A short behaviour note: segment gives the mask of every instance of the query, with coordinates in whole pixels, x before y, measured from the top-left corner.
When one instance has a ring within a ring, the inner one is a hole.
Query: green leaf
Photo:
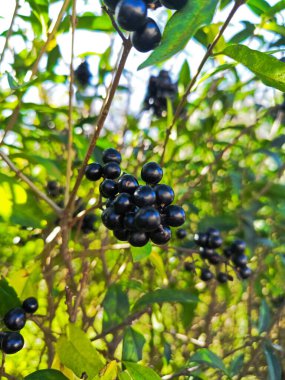
[[[116,361],[112,361],[101,370],[99,375],[94,378],[93,380],[117,380],[118,370],[118,365]]]
[[[132,379],[128,373],[129,372],[124,371],[120,373],[119,372],[118,378],[119,376],[119,380],[132,380]]]
[[[143,335],[132,328],[128,327],[125,332],[123,340],[123,344],[122,359],[124,361],[137,362],[141,360],[142,358],[142,353],[143,347],[146,341]]]
[[[232,377],[238,374],[242,368],[244,363],[244,354],[240,354],[234,358],[230,364],[229,371]]]
[[[61,363],[63,364],[74,372],[76,376],[81,377],[84,372],[88,375],[88,378],[93,378],[98,375],[100,371],[104,366],[103,360],[86,335],[84,331],[72,324],[70,324],[67,329],[67,336],[62,336],[59,340],[57,344],[56,350],[59,356]]]
[[[129,362],[124,362],[124,364],[126,368],[131,380],[160,380],[161,378],[150,368],[144,367],[138,364]]]
[[[184,8],[177,12],[175,12],[166,25],[161,43],[146,60],[139,67],[139,69],[165,61],[183,49],[192,37],[201,26],[209,24],[213,17],[218,1],[216,0],[192,0],[187,2]]]
[[[259,313],[258,329],[259,333],[265,332],[269,328],[270,322],[270,311],[267,302],[263,299],[260,306]]]
[[[268,367],[268,380],[281,380],[282,378],[282,371],[279,359],[278,358],[271,345],[267,343],[268,344],[265,344],[263,349],[266,360]]]
[[[198,302],[198,297],[189,292],[183,290],[169,289],[158,289],[158,290],[146,294],[141,297],[136,303],[132,309],[139,309],[145,306],[150,305],[156,303],[161,303],[165,302],[172,303],[194,303]]]
[[[112,284],[108,289],[102,305],[104,307],[103,322],[103,330],[106,330],[121,323],[125,319],[129,312],[129,302],[127,294],[123,291],[121,286],[117,284]]]
[[[220,358],[215,354],[211,351],[205,348],[199,350],[188,360],[191,362],[199,363],[201,364],[205,364],[212,368],[215,368],[220,370],[226,374],[228,374],[228,371],[225,366],[221,358]]]
[[[9,310],[13,308],[21,305],[21,303],[18,297],[16,292],[13,287],[11,287],[5,278],[1,278],[0,283],[0,298],[1,302],[0,303],[0,317],[3,317]]]
[[[135,262],[137,262],[148,257],[151,253],[152,249],[152,245],[149,243],[142,247],[131,247],[131,251],[134,263]]]
[[[281,91],[285,92],[285,63],[281,62],[276,58],[267,54],[251,49],[246,46],[242,45],[231,45],[224,49],[222,53],[228,56],[247,67],[251,71],[258,77],[268,86],[276,88]]]
[[[47,369],[49,370],[40,370],[33,373],[29,375],[24,378],[26,380],[68,380],[68,378],[63,374],[60,371],[52,369]]]

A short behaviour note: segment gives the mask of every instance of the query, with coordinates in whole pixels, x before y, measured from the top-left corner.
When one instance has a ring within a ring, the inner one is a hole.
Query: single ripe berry
[[[114,12],[116,7],[119,2],[119,0],[104,0],[105,5],[111,10]]]
[[[114,236],[120,241],[128,241],[129,235],[129,231],[122,229],[118,230],[114,230]]]
[[[105,178],[112,179],[117,179],[120,175],[121,173],[121,169],[118,163],[114,162],[108,162],[108,163],[104,165],[102,169],[104,179]]]
[[[200,276],[201,280],[206,281],[206,282],[211,280],[214,276],[212,272],[208,269],[207,268],[203,268],[201,271],[201,275]]]
[[[118,192],[118,185],[114,180],[108,179],[105,179],[101,184],[100,183],[99,190],[102,196],[106,198],[114,197]]]
[[[135,225],[135,212],[130,212],[125,215],[123,220],[124,228],[128,230],[129,231],[136,231],[137,229]]]
[[[156,184],[161,181],[161,180],[163,176],[163,171],[162,169],[157,163],[153,162],[148,162],[150,163],[146,163],[142,168],[141,173],[141,177],[143,181],[149,184]]]
[[[16,307],[7,312],[3,319],[5,326],[10,330],[14,331],[18,331],[22,329],[25,325],[26,321],[26,316],[25,312],[22,308],[18,307]]]
[[[38,303],[37,299],[33,297],[26,298],[23,302],[22,306],[24,310],[26,313],[30,313],[32,314],[36,312],[38,308]]]
[[[208,235],[208,237],[219,237],[220,235],[220,231],[218,229],[212,228],[208,228],[206,232]]]
[[[24,345],[24,340],[22,336],[22,335],[17,332],[1,332],[0,335],[0,347],[2,351],[6,354],[12,354],[16,353],[22,349]]]
[[[87,166],[85,170],[85,175],[87,179],[91,181],[95,181],[99,180],[102,176],[103,172],[102,167],[99,163],[92,163],[88,165]]]
[[[126,193],[133,194],[139,186],[139,184],[137,180],[134,176],[126,174],[124,174],[118,181],[118,189],[120,193]]]
[[[207,246],[210,248],[219,248],[223,243],[223,239],[219,236],[215,236],[209,235],[207,241]]]
[[[212,265],[216,265],[220,263],[221,261],[221,257],[218,253],[214,252],[211,256],[210,254],[208,258],[209,263],[214,264]]]
[[[226,283],[228,280],[228,276],[227,274],[223,272],[219,272],[217,276],[217,281],[222,284]]]
[[[118,195],[114,201],[113,204],[114,209],[117,214],[125,214],[125,213],[130,211],[133,207],[133,205],[131,199],[131,195],[127,193],[122,193]]]
[[[232,260],[236,267],[245,267],[247,265],[248,261],[248,259],[246,255],[244,254],[240,254],[238,255],[234,255],[232,259]]]
[[[185,271],[192,272],[196,271],[195,270],[195,266],[194,263],[187,261],[184,262],[184,267]]]
[[[116,230],[123,229],[123,216],[116,213],[115,212],[113,208],[109,208],[103,211],[101,218],[103,223],[108,229],[112,230]]]
[[[171,205],[165,208],[166,224],[173,227],[178,227],[184,224],[186,217],[185,212],[182,207],[175,205]]]
[[[83,87],[85,87],[90,84],[90,80],[92,77],[92,75],[89,69],[89,66],[87,61],[84,61],[78,66],[74,73],[75,75],[75,79],[76,83]]]
[[[161,4],[167,8],[171,9],[178,10],[182,9],[186,4],[188,0],[160,0]]]
[[[109,162],[115,162],[119,164],[121,163],[122,159],[121,154],[116,150],[112,148],[107,148],[109,149],[104,150],[102,155],[102,159],[105,164]]]
[[[149,238],[147,234],[143,232],[133,231],[135,232],[130,232],[130,233],[128,241],[132,246],[137,247],[141,247],[147,244],[149,240]]]
[[[199,249],[200,257],[203,259],[209,259],[209,257],[210,257],[216,252],[213,249],[205,247],[200,247]]]
[[[149,206],[153,205],[155,203],[156,199],[156,194],[154,190],[149,186],[139,186],[136,190],[133,195],[133,200],[135,204],[136,205],[140,207]]]
[[[206,247],[208,238],[208,235],[206,233],[198,232],[199,233],[195,233],[194,238],[194,242],[200,247]]]
[[[173,189],[169,186],[164,184],[159,184],[154,187],[154,190],[156,194],[156,203],[164,207],[169,205],[173,202],[174,198],[174,193]]]
[[[161,220],[159,212],[154,208],[152,207],[143,207],[136,213],[135,220],[135,225],[139,231],[148,232],[157,230],[161,223]]]
[[[187,231],[184,229],[178,229],[176,232],[176,236],[178,239],[182,239],[181,240],[186,238],[187,236]]]
[[[161,41],[161,33],[159,28],[155,21],[151,18],[148,17],[146,22],[140,29],[136,31],[131,34],[131,39],[132,43],[136,50],[140,52],[145,53],[155,49],[159,44]]]
[[[128,31],[135,31],[142,27],[146,21],[147,11],[147,7],[146,3],[142,0],[121,0],[116,7],[116,15],[117,21],[120,27]]]
[[[239,272],[240,276],[242,279],[246,279],[250,277],[252,274],[252,270],[248,267],[247,266],[239,268]]]
[[[231,258],[231,257],[233,253],[231,247],[227,247],[223,249],[223,253],[226,258]]]
[[[231,249],[234,254],[240,254],[244,253],[244,252],[246,248],[246,243],[244,241],[240,240],[236,240],[232,243],[231,248]]]
[[[171,231],[169,227],[161,225],[158,229],[152,232],[150,232],[150,238],[154,244],[161,245],[168,243],[171,238]]]
[[[94,224],[97,219],[95,215],[96,214],[93,214],[89,213],[85,215],[82,221],[81,230],[84,234],[88,234],[88,233],[96,231]]]

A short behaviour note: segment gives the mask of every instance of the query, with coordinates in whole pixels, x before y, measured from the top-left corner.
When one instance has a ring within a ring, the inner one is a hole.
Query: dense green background
[[[61,237],[58,218],[46,202],[39,198],[1,159],[0,166],[0,272],[3,277],[0,283],[0,315],[28,296],[37,296],[40,306],[38,313],[24,328],[25,348],[17,354],[5,358],[5,379],[79,379],[85,371],[89,380],[102,379],[139,380],[172,379],[175,373],[178,379],[260,379],[281,380],[285,372],[284,278],[285,274],[285,184],[284,179],[285,109],[282,92],[285,88],[285,64],[279,61],[285,48],[284,0],[268,4],[265,0],[250,0],[237,11],[240,17],[247,8],[258,22],[231,23],[231,33],[225,32],[205,66],[179,119],[173,129],[168,142],[164,162],[165,182],[174,187],[177,203],[183,205],[187,214],[188,238],[183,242],[173,239],[168,247],[149,246],[137,250],[115,240],[100,222],[101,209],[94,207],[97,232],[83,235],[78,224],[70,231],[69,248],[75,275],[71,282],[72,304],[81,293],[76,323],[70,323],[66,302],[66,264],[61,253]],[[0,130],[2,152],[45,194],[48,180],[55,180],[65,187],[68,135],[68,116],[69,66],[62,54],[65,47],[58,42],[62,36],[70,36],[70,17],[72,10],[69,4],[53,37],[45,47],[39,67],[27,80],[27,74],[41,54],[50,24],[50,7],[56,3],[61,7],[62,1],[33,0],[20,2],[11,32],[3,31],[1,38],[9,37],[5,57],[1,55]],[[160,161],[167,130],[172,120],[174,110],[169,102],[167,117],[158,119],[132,109],[132,75],[144,93],[149,72],[157,73],[163,66],[163,61],[182,49],[192,36],[197,49],[206,49],[224,22],[212,23],[214,10],[221,9],[227,15],[233,5],[233,1],[191,0],[185,10],[168,22],[163,42],[144,65],[152,65],[147,71],[125,71],[106,122],[93,153],[93,159],[100,162],[102,150],[108,147],[119,148],[123,156],[122,166],[125,171],[139,176],[141,166],[148,160]],[[75,85],[75,98],[72,112],[73,146],[72,187],[86,152],[111,75],[116,71],[116,58],[121,41],[106,14],[102,13],[99,1],[94,1],[92,13],[78,13],[76,29],[92,31],[95,37],[108,35],[110,43],[104,52],[96,56],[92,85],[85,90]],[[193,246],[193,233],[211,226],[219,228],[227,243],[238,237],[246,240],[253,277],[243,282],[236,278],[230,284],[202,283],[199,277],[184,271],[184,261]],[[179,96],[175,103],[175,108],[192,78],[189,48],[174,58],[173,80],[178,80]],[[78,194],[89,208],[97,204],[99,197],[98,185],[83,179]],[[57,91],[63,94],[60,106],[55,101]],[[160,10],[165,20],[172,13]],[[16,38],[20,39],[22,48],[16,49]],[[76,62],[92,53],[86,51]],[[139,59],[131,52],[129,60]],[[78,5],[92,2],[78,0]],[[141,54],[140,64],[146,59]]]

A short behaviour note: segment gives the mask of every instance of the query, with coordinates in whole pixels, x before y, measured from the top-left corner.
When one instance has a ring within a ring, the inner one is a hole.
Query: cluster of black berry
[[[26,322],[26,314],[31,314],[35,313],[38,308],[38,302],[34,297],[30,297],[23,301],[22,307],[17,307],[12,309],[6,313],[2,321],[5,326],[9,331],[4,331],[0,332],[0,348],[4,354],[12,354],[16,353],[22,349],[24,345],[24,337],[18,332],[25,326]]]
[[[92,75],[89,69],[89,65],[87,61],[83,61],[77,68],[74,73],[75,75],[75,79],[76,83],[83,87],[89,86]]]
[[[223,244],[223,240],[220,234],[220,231],[214,228],[209,228],[205,233],[199,232],[194,235],[194,241],[199,248],[199,254],[204,263],[207,261],[209,265],[212,265],[218,268],[216,276],[217,281],[221,283],[225,283],[229,280],[233,281],[233,277],[227,272],[227,267],[231,266],[234,269],[241,279],[246,279],[250,277],[252,273],[251,269],[247,266],[248,260],[247,256],[245,254],[246,245],[244,241],[240,240],[235,240],[230,246],[223,249],[221,254],[217,253],[217,249],[221,248]],[[200,278],[204,281],[208,281],[214,278],[214,273],[207,267],[201,267],[201,273]],[[195,271],[195,262],[185,261],[185,269],[189,271]],[[221,264],[225,266],[226,272],[220,271]]]
[[[47,192],[47,193],[50,197],[55,198],[60,197],[58,196],[63,195],[65,190],[64,187],[60,186],[57,182],[52,180],[53,181],[48,181],[46,188]]]
[[[163,4],[166,8],[178,10],[185,6],[187,0],[112,0],[104,0],[105,3],[110,10],[115,13],[118,24],[122,29],[132,32],[131,37],[133,46],[140,52],[147,52],[156,48],[161,40],[161,33],[159,28],[155,21],[147,15],[148,11],[148,8],[155,9]]]
[[[163,170],[156,162],[150,162],[144,165],[141,171],[141,178],[147,185],[140,186],[137,180],[134,176],[127,174],[120,176],[121,172],[120,164],[122,159],[120,153],[114,149],[111,148],[104,151],[102,158],[105,166],[102,166],[98,163],[92,163],[87,166],[85,175],[88,180],[95,181],[104,178],[100,185],[100,192],[103,197],[108,199],[106,203],[106,208],[102,214],[102,222],[108,229],[113,230],[115,236],[118,240],[127,241],[133,246],[137,247],[141,247],[147,244],[149,240],[158,245],[165,244],[171,239],[171,231],[170,227],[178,227],[185,223],[185,211],[179,206],[170,204],[174,201],[174,194],[173,190],[170,186],[163,184],[159,184],[163,176]]]
[[[167,98],[173,102],[176,96],[178,91],[176,83],[172,83],[172,81],[169,75],[168,71],[162,69],[157,77],[153,76],[150,77],[147,90],[146,96],[144,100],[144,109],[147,110],[152,109],[157,117],[161,117],[165,115],[167,108]]]

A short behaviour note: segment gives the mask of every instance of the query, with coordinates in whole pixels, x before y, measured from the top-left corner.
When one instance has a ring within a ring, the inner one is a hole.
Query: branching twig
[[[8,46],[8,43],[13,31],[13,27],[15,19],[16,18],[19,6],[19,0],[16,0],[15,8],[14,11],[10,25],[9,29],[8,29],[4,46],[1,54],[0,61],[0,68],[4,59],[5,53]]]
[[[187,99],[197,80],[204,66],[208,59],[211,55],[215,46],[216,46],[233,17],[239,8],[244,2],[244,0],[236,0],[234,5],[228,17],[215,38],[213,42],[209,46],[198,68],[196,73],[191,80],[180,102],[177,107],[171,124],[167,130],[162,152],[161,159],[161,164],[163,164],[167,145],[172,131],[179,117],[180,116],[187,101]]]
[[[85,261],[82,266],[82,276],[79,289],[75,299],[73,310],[70,320],[72,323],[76,322],[78,311],[78,309],[84,294],[84,291],[86,287],[88,280],[89,269],[89,265],[88,261]]]

